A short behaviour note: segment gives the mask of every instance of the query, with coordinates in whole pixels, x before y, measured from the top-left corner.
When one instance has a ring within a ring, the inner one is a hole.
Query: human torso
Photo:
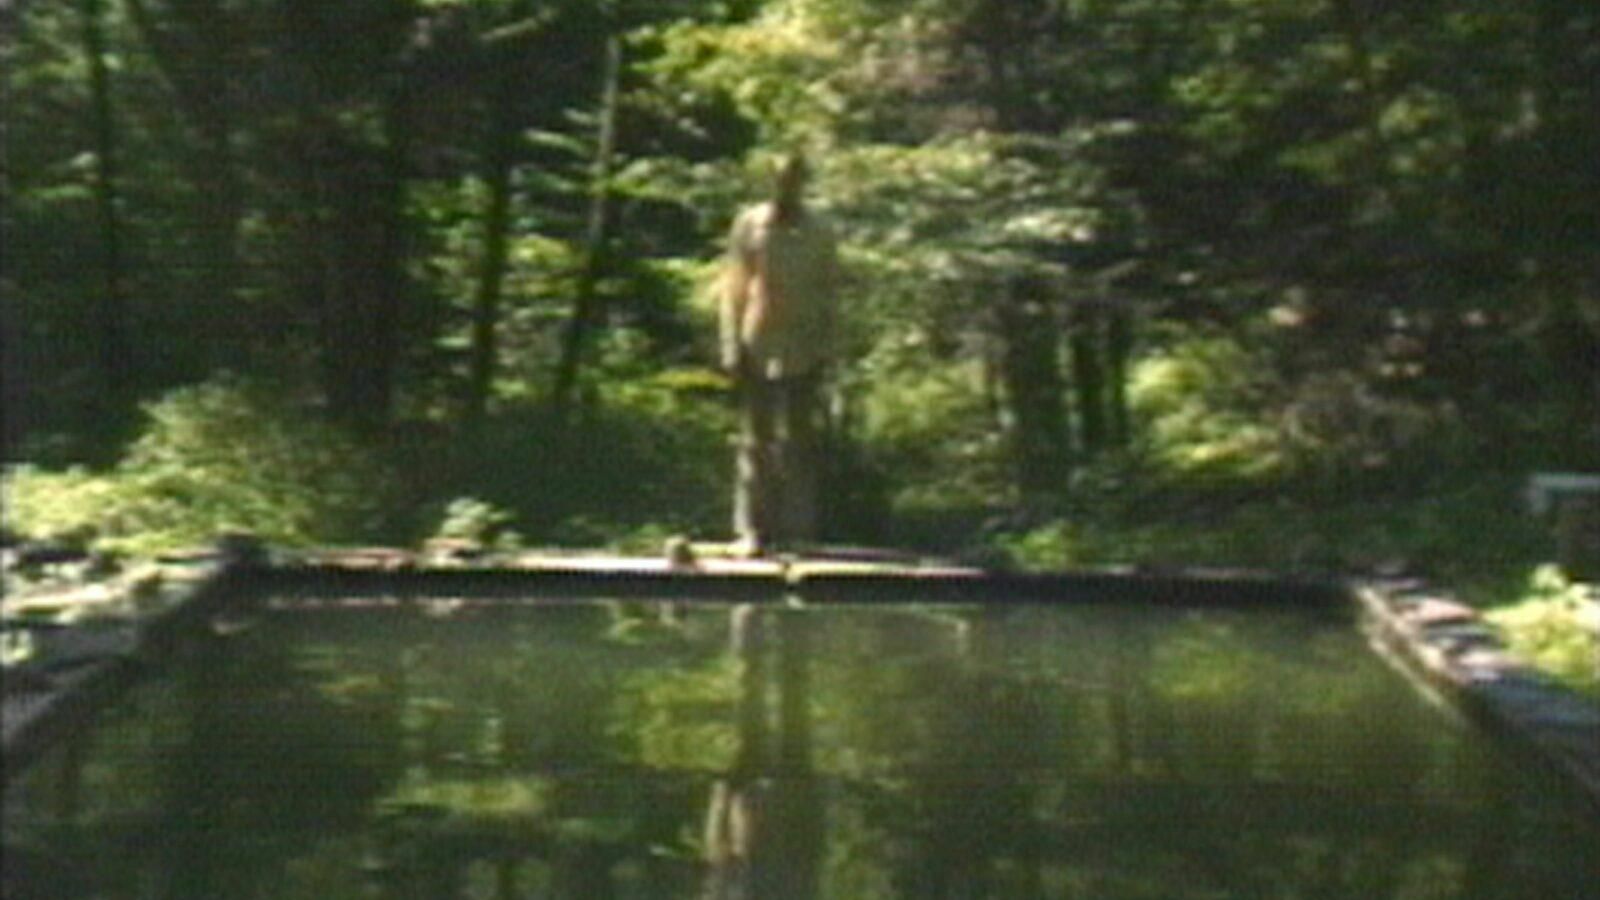
[[[774,204],[766,203],[747,211],[740,219],[735,238],[752,274],[739,332],[746,351],[766,377],[784,377],[809,373],[824,361],[829,351],[828,319],[833,301],[831,280],[834,246],[826,227],[809,215],[779,216]]]

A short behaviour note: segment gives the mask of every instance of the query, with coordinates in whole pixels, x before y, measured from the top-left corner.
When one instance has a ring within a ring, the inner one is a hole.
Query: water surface
[[[1549,778],[1421,697],[1368,650],[1352,622],[1324,615],[1104,607],[738,609],[576,605],[532,610],[289,613],[196,650],[7,792],[5,824],[8,894],[117,898],[406,898],[643,897],[1483,898],[1600,896],[1600,833]]]

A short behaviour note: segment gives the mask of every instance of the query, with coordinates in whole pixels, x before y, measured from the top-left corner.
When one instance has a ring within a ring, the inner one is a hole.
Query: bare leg
[[[790,544],[815,542],[817,538],[818,470],[820,463],[820,435],[818,427],[819,378],[813,375],[785,380],[783,394],[781,507],[779,515],[782,539]]]
[[[741,430],[737,454],[734,512],[734,530],[737,539],[754,551],[758,551],[773,538],[774,522],[777,513],[775,483],[778,476],[776,454],[776,416],[774,408],[779,392],[773,383],[746,373],[740,382]]]

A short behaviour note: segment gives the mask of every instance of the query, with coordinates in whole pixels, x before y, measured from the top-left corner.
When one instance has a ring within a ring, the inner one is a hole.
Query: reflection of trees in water
[[[366,857],[376,879],[399,897],[452,897],[475,886],[486,896],[614,896],[631,886],[657,896],[690,892],[683,875],[697,867],[662,851],[681,841],[698,793],[703,815],[700,893],[710,898],[816,896],[823,827],[820,798],[811,759],[808,617],[791,611],[739,606],[728,619],[728,653],[735,677],[723,692],[721,665],[714,659],[695,674],[616,666],[607,678],[607,653],[586,642],[587,671],[578,690],[533,719],[590,734],[587,759],[556,762],[513,753],[519,785],[539,778],[539,787],[522,810],[500,809],[501,815],[464,815],[436,776],[409,793],[412,803],[389,803]],[[411,653],[405,709],[413,709],[406,743],[419,760],[439,764],[439,747],[459,747],[465,737],[434,700],[432,716],[415,712],[428,682],[445,676]],[[685,749],[674,732],[679,724],[693,734],[714,735],[694,720],[695,707],[709,701],[730,711],[734,749],[721,772],[703,766],[722,757],[716,748]],[[504,693],[478,671],[476,694],[493,698],[508,731],[531,727],[505,706]],[[509,681],[529,686],[544,667],[533,661],[528,671],[509,674]],[[596,719],[614,715],[606,741],[594,741]],[[570,686],[574,672],[558,666],[560,678],[546,679]],[[542,702],[524,695],[522,719]],[[527,648],[512,657],[536,661],[542,656]],[[428,734],[442,728],[457,732],[448,741]],[[566,745],[558,739],[545,741],[547,752]],[[642,749],[653,762],[641,766],[635,757]]]
[[[606,897],[636,894],[642,886],[684,884],[689,866],[657,851],[674,843],[693,803],[694,785],[680,783],[680,775],[640,767],[628,753],[634,736],[618,724],[619,700],[642,676],[685,665],[689,657],[704,656],[682,640],[610,639],[616,622],[604,608],[560,609],[536,622],[478,623],[469,640],[414,642],[406,653],[405,728],[410,755],[404,774],[380,804],[378,821],[363,852],[370,878],[394,897]]]
[[[1114,609],[799,610],[744,606],[617,634],[605,610],[566,610],[532,619],[421,621],[368,616],[297,621],[290,636],[268,629],[199,650],[141,701],[162,723],[128,727],[141,712],[31,772],[28,792],[71,847],[130,897],[204,897],[282,891],[298,896],[402,898],[572,896],[822,897],[1319,895],[1489,897],[1534,890],[1549,896],[1581,896],[1591,882],[1548,861],[1582,858],[1553,815],[1515,799],[1475,745],[1456,741],[1346,635],[1253,616]]]
[[[236,896],[250,891],[253,884],[271,883],[282,860],[311,850],[327,834],[359,825],[372,802],[395,773],[397,737],[390,718],[359,707],[343,707],[322,693],[318,673],[302,669],[286,644],[249,632],[236,640],[218,640],[191,646],[173,678],[188,725],[166,761],[164,819],[152,832],[162,851],[155,871],[165,885],[158,896],[180,898]]]
[[[954,644],[903,640],[908,629],[886,615],[864,629],[884,628],[857,660],[832,661],[819,692],[850,704],[849,684],[872,684],[872,710],[825,709],[824,720],[841,713],[854,744],[883,750],[854,757],[878,791],[857,791],[870,828],[886,836],[881,855],[895,893],[907,896],[1209,896],[1236,893],[1413,896],[1423,872],[1471,872],[1442,896],[1480,896],[1469,885],[1509,863],[1505,856],[1476,857],[1485,825],[1509,811],[1481,805],[1495,790],[1470,781],[1489,771],[1429,717],[1347,638],[1323,647],[1308,633],[1283,640],[1272,617],[1027,610],[963,614]],[[1541,874],[1557,887],[1578,883],[1548,869]],[[898,751],[875,741],[879,729],[895,735]],[[896,658],[893,647],[919,647]]]
[[[285,859],[310,851],[332,831],[357,825],[390,772],[389,749],[397,745],[383,718],[337,707],[318,691],[317,678],[297,668],[288,647],[250,631],[237,637],[196,640],[167,661],[159,678],[143,684],[36,773],[51,780],[69,773],[77,800],[13,808],[13,799],[39,795],[33,784],[20,785],[20,794],[7,793],[7,814],[29,819],[29,832],[52,834],[47,851],[95,886],[80,893],[52,880],[41,897],[191,898],[248,895],[276,877]]]

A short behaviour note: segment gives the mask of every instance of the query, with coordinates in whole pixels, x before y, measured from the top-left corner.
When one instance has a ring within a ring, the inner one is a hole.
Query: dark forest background
[[[676,531],[711,539],[727,534],[732,423],[728,383],[713,367],[713,282],[723,234],[739,205],[762,197],[777,153],[803,148],[818,170],[813,199],[842,235],[847,333],[832,393],[827,536],[1037,564],[1214,562],[1306,569],[1404,565],[1515,574],[1549,553],[1547,534],[1520,514],[1517,491],[1529,471],[1600,467],[1600,16],[1591,4],[1473,0],[725,0],[5,0],[4,15],[3,392],[8,529],[140,552],[244,528],[281,542],[411,542],[437,533],[500,543],[654,545]]]

